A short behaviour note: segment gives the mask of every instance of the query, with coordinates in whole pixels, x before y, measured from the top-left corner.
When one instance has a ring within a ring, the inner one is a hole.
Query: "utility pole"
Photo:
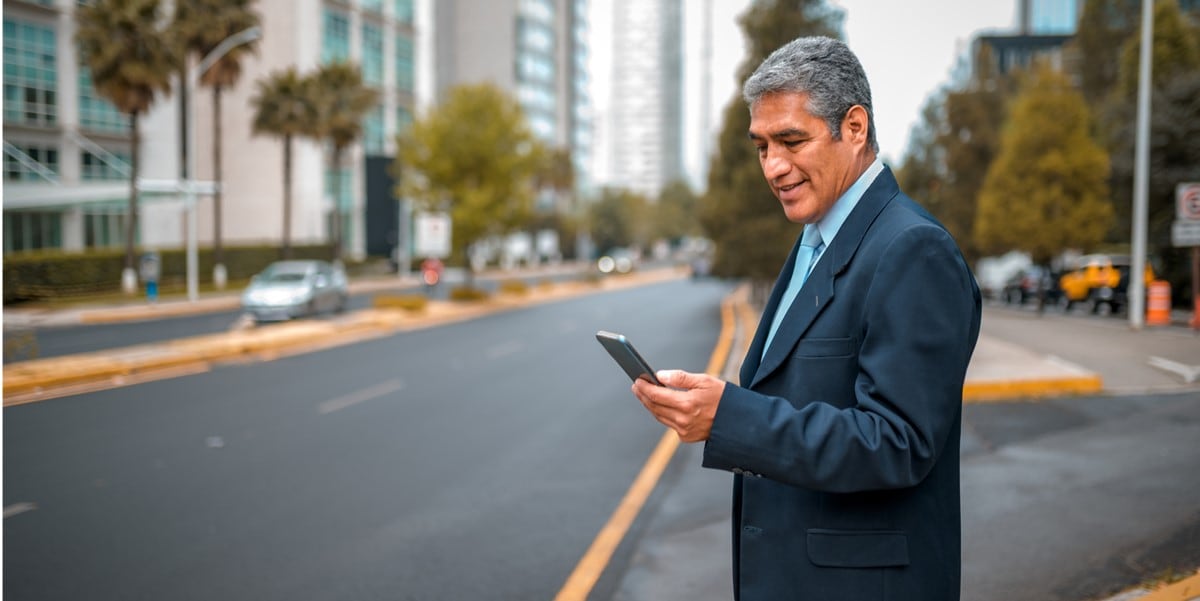
[[[1136,123],[1135,167],[1131,269],[1128,287],[1130,327],[1136,331],[1143,328],[1145,317],[1145,269],[1147,250],[1149,135],[1150,92],[1152,67],[1153,25],[1153,0],[1142,0],[1142,17]]]

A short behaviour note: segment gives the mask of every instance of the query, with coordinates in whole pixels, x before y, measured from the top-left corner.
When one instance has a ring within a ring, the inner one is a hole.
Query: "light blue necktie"
[[[807,278],[823,246],[823,241],[819,231],[815,224],[811,224],[805,227],[796,256],[793,273],[776,309],[770,330],[763,348],[764,357],[784,317]]]

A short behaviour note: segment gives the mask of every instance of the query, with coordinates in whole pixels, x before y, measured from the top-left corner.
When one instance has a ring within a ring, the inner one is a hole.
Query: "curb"
[[[1044,397],[1078,395],[1100,393],[1103,389],[1103,381],[1099,375],[1092,374],[1082,376],[1021,380],[991,380],[969,381],[964,384],[963,403],[977,403],[1003,401],[1017,399],[1039,399]]]

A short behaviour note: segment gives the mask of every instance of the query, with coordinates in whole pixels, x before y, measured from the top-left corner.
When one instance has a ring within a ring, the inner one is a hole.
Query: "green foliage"
[[[463,85],[452,89],[444,103],[414,123],[398,140],[399,150],[394,170],[400,174],[397,195],[412,199],[421,210],[447,210],[452,217],[452,243],[461,250],[492,235],[505,234],[526,223],[531,213],[535,178],[544,164],[545,149],[535,139],[528,127],[521,106],[493,84]]]
[[[739,94],[726,105],[716,155],[711,163],[707,191],[700,204],[700,221],[707,235],[717,245],[712,273],[722,276],[750,278],[759,282],[774,280],[801,228],[788,222],[778,202],[770,192],[747,134],[749,127],[749,112]],[[839,36],[844,13],[820,0],[762,0],[754,3],[739,20],[747,43],[747,57],[738,70],[738,81],[744,81],[771,52],[797,37],[811,35]]]
[[[1090,115],[1082,96],[1072,88],[1062,74],[1041,66],[1029,77],[1013,105],[1010,124],[1003,134],[999,153],[988,172],[981,191],[975,225],[976,241],[984,251],[995,252],[1017,249],[1027,252],[1039,263],[1046,263],[1065,248],[1088,249],[1101,242],[1113,216],[1107,189],[1108,158],[1104,150],[1089,137]]]
[[[654,236],[674,241],[686,236],[699,235],[702,231],[698,215],[699,199],[685,181],[677,180],[667,184],[660,193],[657,202],[653,207],[652,223]]]
[[[999,148],[1001,132],[1015,87],[1014,79],[998,74],[993,67],[994,60],[984,45],[975,60],[972,79],[960,89],[944,89],[928,100],[923,111],[923,121],[914,133],[904,163],[897,176],[902,189],[918,200],[948,228],[969,260],[981,254],[973,235],[980,189]]]
[[[601,254],[614,248],[645,245],[649,232],[647,217],[649,210],[647,200],[631,191],[606,189],[602,193],[600,198],[592,203],[588,209],[588,218],[592,239]]]
[[[1118,68],[1122,45],[1135,30],[1139,20],[1141,0],[1090,0],[1083,3],[1077,33],[1067,45],[1068,52],[1077,59],[1077,69],[1081,83],[1081,90],[1085,98],[1096,101],[1106,98],[1112,91],[1118,79]]]
[[[1176,0],[1158,0],[1154,5],[1153,27],[1151,83],[1152,88],[1160,88],[1181,75],[1200,68],[1200,46],[1195,29],[1186,22],[1181,14]],[[1137,92],[1141,41],[1140,27],[1125,41],[1121,52],[1117,91],[1124,98],[1134,98]]]
[[[79,6],[77,14],[78,25],[75,40],[84,65],[89,69],[96,92],[113,103],[122,112],[135,115],[147,111],[157,96],[170,90],[172,77],[181,61],[179,51],[161,25],[160,0],[97,0]]]
[[[261,23],[261,18],[253,8],[256,0],[175,0],[175,11],[171,28],[173,36],[186,52],[200,59],[212,52],[220,44],[231,36]],[[242,65],[246,57],[257,53],[258,39],[232,47],[201,76],[199,81],[202,85],[214,88],[228,88],[239,80],[243,70]]]

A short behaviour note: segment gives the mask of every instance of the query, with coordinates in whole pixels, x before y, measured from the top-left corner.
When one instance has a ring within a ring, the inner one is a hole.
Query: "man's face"
[[[853,183],[870,162],[862,163],[865,145],[865,111],[858,107],[852,108],[843,121],[841,139],[834,140],[825,122],[807,111],[807,94],[783,92],[764,95],[752,106],[749,136],[756,148],[764,175],[774,194],[780,201],[788,220],[798,223],[814,223],[826,214],[837,200]],[[862,112],[862,119],[857,118],[856,109]],[[858,135],[857,128],[861,128],[863,135]]]

